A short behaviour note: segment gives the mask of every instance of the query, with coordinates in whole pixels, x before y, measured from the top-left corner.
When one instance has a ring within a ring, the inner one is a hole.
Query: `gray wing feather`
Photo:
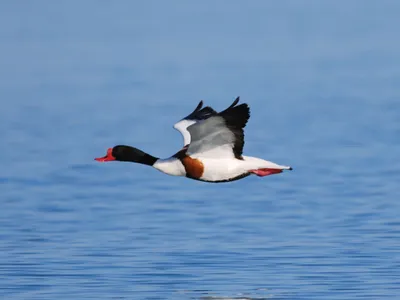
[[[221,117],[215,116],[192,125],[187,128],[191,136],[191,142],[187,151],[188,154],[197,154],[201,153],[204,154],[213,150],[217,150],[219,151],[224,150],[228,150],[233,157],[233,152],[232,150],[235,139],[234,133],[226,127],[225,120]],[[229,147],[221,147],[225,145]],[[223,154],[228,156],[228,153]]]

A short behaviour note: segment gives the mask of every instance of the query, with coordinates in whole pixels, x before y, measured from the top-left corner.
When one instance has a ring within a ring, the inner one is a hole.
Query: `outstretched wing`
[[[187,129],[191,137],[191,142],[186,153],[192,156],[198,155],[203,157],[207,156],[212,157],[234,157],[242,160],[242,155],[244,143],[244,129],[250,116],[250,110],[248,105],[244,103],[237,106],[236,105],[239,101],[239,96],[227,109],[204,120],[190,125]]]
[[[207,106],[203,108],[202,109],[203,103],[202,99],[192,113],[187,116],[180,121],[176,123],[173,127],[181,133],[183,137],[184,141],[184,146],[185,146],[189,145],[191,141],[191,137],[190,134],[187,129],[190,126],[200,121],[205,120],[213,116],[218,114],[215,110],[208,106]]]

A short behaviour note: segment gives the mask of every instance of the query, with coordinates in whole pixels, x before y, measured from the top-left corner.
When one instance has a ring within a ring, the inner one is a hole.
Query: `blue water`
[[[243,297],[254,299],[398,299],[400,295],[400,17],[400,2],[396,1],[252,1],[3,1],[0,6],[0,299],[233,299]],[[251,106],[252,116],[246,128],[245,154],[293,166],[295,171],[262,178],[251,176],[233,183],[211,184],[165,175],[147,166],[124,163],[97,163],[92,158],[104,155],[107,148],[119,144],[130,144],[159,157],[168,157],[182,147],[182,138],[171,126],[192,110],[201,98],[218,110],[225,109],[237,95]]]

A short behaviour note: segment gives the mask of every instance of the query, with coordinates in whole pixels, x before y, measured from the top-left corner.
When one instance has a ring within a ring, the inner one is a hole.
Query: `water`
[[[339,3],[335,1],[287,1],[273,2],[257,0],[246,3],[237,1],[199,2],[178,1],[116,2],[98,1],[40,2],[2,2],[0,12],[0,139],[2,143],[0,159],[0,297],[6,299],[230,299],[247,297],[253,299],[397,299],[400,293],[400,193],[398,187],[400,179],[400,91],[399,3],[395,1],[357,1]],[[171,126],[195,107],[201,98],[218,110],[225,109],[237,95],[251,106],[252,116],[246,130],[245,154],[293,166],[295,171],[263,178],[252,176],[233,183],[213,184],[166,176],[146,166],[120,163],[99,164],[93,160],[115,144],[130,144],[158,156],[167,157],[182,147],[182,138]]]

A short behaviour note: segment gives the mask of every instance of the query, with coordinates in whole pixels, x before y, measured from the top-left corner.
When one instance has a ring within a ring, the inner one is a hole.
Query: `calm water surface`
[[[400,122],[400,3],[396,1],[300,1],[275,2],[255,0],[247,3],[237,1],[175,2],[149,1],[144,3],[124,1],[2,2],[0,12],[0,141],[0,299],[299,299],[399,299],[400,293]],[[253,176],[228,184],[210,184],[164,175],[146,166],[123,163],[98,164],[93,160],[115,144],[130,144],[162,158],[169,156],[182,147],[182,138],[171,126],[195,107],[201,98],[218,110],[225,109],[237,95],[251,106],[252,116],[246,130],[245,154],[293,166],[295,171],[263,178]]]

